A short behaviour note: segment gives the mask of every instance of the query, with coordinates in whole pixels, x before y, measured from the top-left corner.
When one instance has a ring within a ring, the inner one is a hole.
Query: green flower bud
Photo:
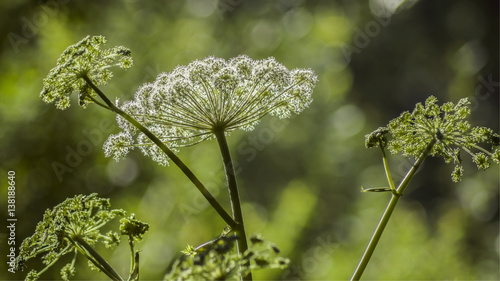
[[[106,84],[111,79],[112,75],[110,68],[117,67],[124,69],[130,68],[133,63],[129,50],[123,47],[115,47],[110,49],[100,50],[101,47],[106,41],[103,36],[87,36],[79,42],[67,48],[63,53],[57,62],[57,64],[43,81],[43,88],[40,95],[43,100],[48,103],[55,103],[56,107],[63,110],[70,106],[70,100],[69,96],[74,92],[79,93],[79,105],[85,108],[92,100],[97,95],[85,81],[84,77],[88,78],[97,86]]]

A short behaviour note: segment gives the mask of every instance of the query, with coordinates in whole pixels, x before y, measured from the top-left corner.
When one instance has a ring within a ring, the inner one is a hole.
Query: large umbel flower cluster
[[[452,174],[452,180],[456,182],[460,181],[463,173],[462,160],[460,153],[461,149],[471,155],[473,161],[479,169],[486,170],[490,165],[490,160],[499,165],[500,160],[499,135],[485,127],[472,127],[466,119],[471,113],[469,107],[470,103],[467,98],[462,99],[456,104],[449,102],[445,103],[441,106],[437,105],[438,101],[433,95],[426,100],[425,105],[418,103],[412,113],[405,111],[397,118],[390,121],[387,127],[380,128],[366,136],[366,147],[387,147],[392,154],[400,154],[406,157],[418,158],[434,138],[436,142],[430,150],[429,155],[439,157],[443,157],[446,163],[454,162],[456,166]],[[479,144],[486,143],[491,145],[491,149],[489,150]],[[388,141],[384,137],[388,134],[393,137]]]
[[[311,103],[312,99],[311,95],[317,79],[312,70],[306,69],[297,69],[289,70],[273,58],[261,60],[253,60],[246,56],[239,56],[229,60],[212,57],[193,62],[186,66],[179,66],[171,72],[160,74],[153,83],[146,84],[139,89],[133,101],[129,101],[121,105],[121,109],[145,126],[163,142],[168,143],[170,148],[192,145],[204,140],[212,138],[216,133],[228,133],[237,129],[252,130],[262,117],[268,114],[284,118],[299,113]],[[163,165],[167,163],[167,156],[134,126],[119,116],[118,121],[123,131],[119,134],[110,136],[104,147],[107,156],[112,156],[118,160],[134,147],[139,147],[144,153]]]

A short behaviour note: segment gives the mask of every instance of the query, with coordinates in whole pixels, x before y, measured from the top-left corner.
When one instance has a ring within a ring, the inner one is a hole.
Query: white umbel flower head
[[[190,145],[213,137],[215,132],[228,133],[237,129],[252,130],[262,117],[268,114],[284,118],[290,117],[293,113],[298,114],[312,102],[312,92],[318,78],[311,69],[297,69],[289,70],[273,58],[254,60],[244,55],[228,60],[212,57],[195,61],[186,66],[179,66],[170,72],[160,74],[154,82],[142,86],[136,94],[134,100],[125,103],[120,107],[155,134],[158,138],[173,148]],[[164,165],[167,157],[158,149],[152,149],[152,142],[120,116],[117,121],[125,133],[136,137],[133,146],[143,147],[142,151]],[[115,152],[108,152],[109,155],[117,156]],[[106,149],[113,149],[109,145]]]

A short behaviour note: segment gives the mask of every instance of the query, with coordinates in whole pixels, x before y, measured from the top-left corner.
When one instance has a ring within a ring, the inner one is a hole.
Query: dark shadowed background
[[[389,198],[389,194],[360,192],[360,187],[378,187],[386,184],[379,150],[364,149],[364,136],[433,94],[442,102],[468,97],[472,102],[471,123],[499,130],[499,2],[494,0],[469,1],[391,0],[350,1],[254,1],[232,0],[139,1],[2,0],[0,4],[0,185],[2,189],[0,200],[2,226],[7,222],[7,170],[16,171],[16,245],[33,232],[44,211],[74,195],[96,192],[111,199],[112,207],[125,209],[152,225],[141,247],[141,280],[160,280],[171,262],[187,244],[197,245],[217,236],[225,225],[176,166],[162,167],[135,151],[118,163],[104,156],[102,145],[109,134],[118,132],[114,115],[93,105],[84,110],[75,104],[65,112],[43,103],[39,97],[43,79],[66,47],[89,35],[105,35],[108,47],[123,45],[133,50],[134,66],[126,71],[116,70],[114,78],[103,89],[112,98],[131,99],[139,85],[154,80],[157,74],[208,56],[218,56],[227,59],[244,53],[257,60],[272,56],[289,68],[312,68],[319,77],[311,106],[299,115],[285,120],[267,116],[253,132],[234,132],[229,138],[233,158],[238,164],[238,177],[248,233],[261,233],[280,247],[283,255],[291,259],[291,266],[283,271],[271,270],[255,273],[256,279],[345,280],[350,277]],[[497,165],[485,172],[478,171],[465,155],[465,175],[462,182],[453,185],[450,176],[453,166],[444,164],[443,159],[428,159],[403,197],[364,275],[365,280],[499,280],[499,170]],[[216,141],[211,141],[179,151],[179,155],[230,210]],[[102,249],[105,257],[124,275],[129,271],[128,248],[125,243],[113,251]],[[12,274],[7,272],[4,250],[7,246],[7,228],[0,229],[1,250],[0,277],[5,280],[23,279],[26,273]],[[391,156],[390,162],[395,180],[399,181],[413,161]],[[79,266],[75,280],[106,279],[104,275]],[[43,279],[60,279],[56,265]],[[32,260],[28,265],[40,269],[41,263]]]

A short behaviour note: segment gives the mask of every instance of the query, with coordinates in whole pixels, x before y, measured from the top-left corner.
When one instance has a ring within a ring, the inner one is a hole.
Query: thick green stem
[[[242,215],[241,206],[233,164],[226,139],[223,130],[215,130],[214,133],[218,141],[219,146],[221,153],[228,185],[229,195],[231,204],[231,208],[233,217],[237,224],[235,231],[238,237],[237,244],[238,252],[241,257],[248,248],[248,247],[245,229]],[[243,280],[252,280],[252,275],[250,271],[249,274],[243,277]]]
[[[399,199],[410,182],[418,169],[429,154],[436,141],[435,137],[429,143],[412,167],[408,172],[393,194],[379,222],[371,239],[368,244],[366,249],[351,279],[352,281],[360,279],[366,267],[369,262],[371,257],[384,230],[397,204]],[[384,166],[386,166],[386,163],[384,159]],[[390,174],[388,174],[388,179],[390,179]]]
[[[116,281],[124,281],[121,277],[108,262],[93,249],[83,238],[78,235],[75,235],[69,238],[72,242],[73,240],[76,245],[78,250],[84,255],[97,267],[113,280]]]
[[[107,105],[110,110],[118,114],[132,124],[147,136],[170,158],[172,162],[178,166],[181,170],[193,183],[225,222],[232,227],[235,227],[237,224],[229,214],[225,210],[205,187],[201,182],[187,166],[159,139],[151,132],[136,120],[112,103],[107,97],[86,75],[83,78]]]

